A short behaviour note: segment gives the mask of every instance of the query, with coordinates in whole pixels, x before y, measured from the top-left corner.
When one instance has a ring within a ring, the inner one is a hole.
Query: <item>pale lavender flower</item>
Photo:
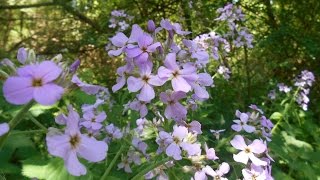
[[[146,116],[148,112],[148,110],[146,104],[150,103],[150,101],[140,101],[136,99],[137,100],[135,100],[131,102],[130,101],[129,108],[131,109],[139,112],[140,113],[140,117],[142,118]]]
[[[268,94],[268,97],[272,100],[276,98],[276,91],[275,90],[271,90]]]
[[[277,85],[279,89],[280,92],[285,92],[286,93],[290,92],[292,88],[287,86],[283,83],[278,83],[278,85]]]
[[[252,104],[248,107],[251,108],[253,110],[257,111],[261,114],[263,114],[265,113],[261,110],[263,109],[260,109],[257,105],[253,104]]]
[[[9,131],[9,127],[8,123],[1,123],[0,126],[0,136],[4,135],[5,134]]]
[[[201,127],[201,125],[198,121],[194,120],[190,123],[185,125],[188,129],[189,131],[190,132],[198,134],[202,134]]]
[[[120,129],[113,124],[110,124],[105,127],[105,128],[107,135],[111,137],[111,139],[121,139],[123,136],[123,134]]]
[[[218,141],[220,137],[220,133],[225,131],[225,129],[218,130],[214,130],[210,129],[210,132],[213,133],[213,134]]]
[[[103,111],[96,115],[94,111],[88,111],[84,113],[83,116],[82,122],[79,124],[81,125],[88,129],[98,130],[102,128],[102,124],[101,124],[107,117],[106,113]]]
[[[130,163],[132,163],[132,159],[130,159],[126,157],[122,157],[122,159],[121,164],[120,162],[117,166],[119,171],[119,169],[125,169],[123,170],[127,173],[132,173],[132,170],[130,166]]]
[[[37,102],[42,105],[52,105],[58,101],[64,93],[64,89],[60,86],[53,82],[59,77],[63,70],[52,61],[44,61],[36,64],[26,65],[16,70],[17,76],[10,77],[4,82],[3,89],[4,96],[7,101],[13,104],[18,105],[26,104],[27,103],[34,99]]]
[[[262,166],[257,166],[253,164],[251,164],[251,169],[242,169],[242,173],[244,177],[244,180],[265,180],[267,179],[266,175],[267,173],[264,168],[260,167]]]
[[[254,131],[256,130],[254,126],[248,125],[247,123],[249,119],[249,118],[248,114],[244,113],[241,113],[239,119],[240,117],[240,120],[236,119],[238,120],[233,120],[234,123],[237,123],[231,126],[232,129],[238,132],[240,132],[242,129],[248,133],[256,132]]]
[[[224,79],[229,80],[230,78],[231,71],[229,70],[230,69],[224,66],[219,66],[218,70],[216,71],[220,74],[223,75]]]
[[[81,108],[83,113],[90,111],[94,111],[101,105],[105,103],[105,101],[101,99],[96,99],[96,102],[93,104],[83,104]]]
[[[155,98],[155,93],[153,87],[154,86],[160,86],[164,84],[164,81],[163,81],[157,76],[151,74],[152,69],[152,65],[151,63],[140,67],[140,77],[138,78],[131,76],[129,77],[127,81],[128,89],[131,92],[136,92],[140,90],[142,90],[141,91],[138,96],[138,99],[141,101],[149,101]]]
[[[209,61],[209,54],[203,49],[199,48],[196,42],[191,40],[188,40],[184,39],[183,42],[184,44],[188,49],[191,54],[191,57],[197,59],[197,64],[201,64],[205,66]]]
[[[181,25],[178,23],[172,23],[168,20],[166,19],[162,19],[160,23],[161,28],[160,28],[157,30],[155,30],[159,32],[162,28],[167,30],[169,32],[169,36],[172,36],[169,38],[173,38],[174,33],[181,35],[186,35],[192,33],[188,31],[183,31]]]
[[[159,42],[153,43],[153,39],[149,34],[145,33],[143,33],[138,39],[138,46],[132,47],[126,49],[127,56],[130,58],[134,58],[134,61],[138,64],[142,64],[147,62],[149,58],[149,53],[155,52],[157,48],[161,46],[161,43]]]
[[[246,145],[246,144],[243,137],[240,135],[236,135],[230,142],[233,147],[242,151],[237,154],[234,154],[233,157],[236,162],[240,162],[246,164],[247,164],[249,159],[251,160],[253,164],[260,166],[262,165],[263,166],[267,165],[267,162],[261,160],[256,157],[255,154],[260,154],[265,152],[266,150],[266,145],[260,140],[254,140],[250,145]]]
[[[186,97],[186,93],[182,92],[183,91],[180,91],[176,92],[169,92],[165,93],[165,92],[160,93],[160,97],[161,101],[168,105],[167,106],[165,110],[165,117],[169,119],[173,119],[177,121],[179,121],[183,119],[185,119],[187,112],[186,108],[182,105],[179,102],[179,100]]]
[[[198,78],[195,82],[191,83],[192,88],[194,91],[197,97],[198,97],[202,99],[207,99],[209,98],[209,94],[206,89],[205,86],[212,86],[213,84],[213,80],[211,76],[207,73],[200,73],[198,74]]]
[[[164,64],[165,64],[165,67],[161,66],[158,70],[158,76],[164,80],[166,81],[169,79],[171,79],[172,86],[174,90],[175,91],[179,91],[188,92],[192,89],[190,84],[194,82],[198,79],[198,77],[196,73],[196,68],[193,66],[189,64],[185,64],[181,70],[176,61],[176,54],[174,53],[169,53],[166,57]]]
[[[148,145],[140,139],[136,137],[135,136],[132,140],[132,145],[143,154],[144,154],[145,156],[146,152]]]
[[[203,170],[206,174],[214,178],[215,179],[223,180],[227,180],[228,179],[222,176],[226,175],[230,170],[230,167],[228,163],[224,162],[219,166],[220,167],[216,170],[214,170],[209,166],[207,165]]]
[[[79,162],[77,155],[89,161],[93,162],[97,162],[101,161],[105,158],[108,149],[108,145],[102,141],[97,141],[94,137],[89,137],[80,133],[79,126],[79,120],[80,118],[77,112],[75,112],[70,106],[69,113],[67,122],[67,126],[64,134],[59,132],[53,128],[49,132],[46,137],[47,144],[49,153],[54,156],[57,156],[63,158],[66,167],[69,173],[75,176],[78,176],[86,174],[86,169],[84,165]]]
[[[75,73],[79,67],[81,62],[79,59],[75,60],[69,67],[70,73]]]
[[[98,93],[101,88],[101,86],[88,84],[81,81],[76,74],[74,75],[73,76],[71,81],[79,87],[80,87],[81,90],[90,95],[94,95]]]
[[[60,125],[65,125],[67,121],[67,116],[63,113],[61,113],[55,117],[55,122]]]
[[[216,155],[215,150],[214,148],[208,148],[207,144],[205,142],[204,148],[205,146],[206,155],[206,159],[210,160],[214,160],[219,159]]]
[[[123,66],[118,68],[117,71],[118,76],[116,80],[117,84],[116,84],[112,87],[112,91],[115,92],[122,88],[126,83],[126,75],[131,73],[134,69],[133,59],[131,58],[125,58],[126,62],[127,63]]]
[[[165,151],[166,147],[170,144],[171,144],[173,140],[171,135],[168,133],[164,131],[160,131],[158,137],[156,138],[156,142],[159,146],[157,150],[157,154],[159,154]]]
[[[21,64],[25,64],[27,59],[28,54],[25,48],[21,47],[23,48],[19,48],[18,51],[17,55],[17,59]]]

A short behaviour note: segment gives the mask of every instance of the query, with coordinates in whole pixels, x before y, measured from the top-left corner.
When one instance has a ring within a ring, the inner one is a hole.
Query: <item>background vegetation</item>
[[[241,7],[246,15],[245,25],[254,36],[254,48],[240,50],[229,63],[232,73],[230,80],[226,81],[222,79],[215,80],[215,87],[210,90],[211,98],[199,112],[201,122],[208,125],[203,128],[207,132],[211,129],[222,129],[230,127],[236,108],[245,111],[251,103],[262,106],[266,113],[276,123],[284,118],[274,135],[269,152],[276,161],[273,171],[276,179],[315,179],[320,178],[320,100],[320,85],[319,81],[320,69],[320,1],[316,0],[280,0],[276,1],[264,0],[240,0],[233,3]],[[182,23],[185,29],[192,32],[189,38],[214,30],[216,25],[216,10],[230,1],[219,0],[99,0],[0,0],[0,59],[7,58],[13,59],[19,47],[33,48],[43,57],[50,57],[60,53],[70,62],[77,58],[81,59],[81,76],[90,83],[98,83],[110,88],[115,82],[116,68],[123,63],[119,60],[109,58],[105,49],[109,38],[115,34],[115,30],[109,27],[110,11],[117,9],[123,9],[128,14],[134,16],[132,22],[145,27],[148,19],[153,19],[158,25],[162,18],[168,18],[174,21]],[[308,111],[303,111],[297,106],[291,105],[289,109],[285,110],[290,104],[287,96],[280,94],[275,102],[268,99],[267,95],[269,91],[276,88],[277,83],[282,82],[292,86],[292,79],[306,69],[313,72],[316,77],[316,82],[312,88],[309,96],[310,102]],[[22,165],[36,151],[31,149],[41,149],[45,151],[44,145],[40,143],[41,135],[30,139],[21,139],[19,146],[12,144],[13,152],[0,152],[0,159],[9,163],[0,163],[0,173],[8,173],[11,178],[18,176]],[[0,103],[0,118],[9,119],[10,115],[15,109],[7,104],[1,96]],[[120,113],[122,107],[116,105],[123,103],[127,94],[121,92],[114,96],[116,103],[115,107]],[[47,119],[54,119],[49,113],[43,113],[38,118],[44,123],[49,123]],[[27,152],[32,154],[19,153],[26,152],[23,148],[29,148]],[[58,110],[51,108],[50,113]]]

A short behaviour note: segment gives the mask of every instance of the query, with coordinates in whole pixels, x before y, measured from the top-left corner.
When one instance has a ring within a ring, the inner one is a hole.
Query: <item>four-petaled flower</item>
[[[37,102],[42,105],[52,105],[59,100],[64,92],[63,88],[55,83],[54,82],[60,75],[62,73],[62,69],[52,61],[45,61],[36,64],[26,65],[16,70],[17,76],[10,77],[4,82],[3,89],[4,96],[8,102],[16,105],[20,105],[25,104],[29,102],[34,99]]]
[[[247,123],[249,119],[249,118],[248,114],[244,113],[240,113],[239,118],[241,119],[239,120],[233,120],[233,122],[237,123],[235,124],[234,124],[230,127],[234,130],[238,132],[242,130],[243,128],[246,132],[250,133],[254,132],[256,129],[255,127],[247,124]],[[240,111],[237,111],[237,115],[239,112]]]
[[[67,124],[64,134],[54,128],[50,128],[46,138],[49,153],[54,156],[57,156],[63,158],[66,167],[69,173],[75,176],[78,176],[86,174],[86,169],[84,165],[79,162],[77,155],[89,161],[94,162],[98,162],[104,160],[108,149],[108,145],[102,141],[98,141],[94,138],[80,133],[79,126],[79,117],[78,113],[73,110],[72,107],[69,107],[69,113],[66,124]]]
[[[246,145],[246,144],[243,137],[240,135],[236,135],[230,142],[233,147],[242,151],[237,154],[234,154],[233,157],[235,161],[247,164],[247,163],[249,159],[253,162],[252,163],[258,166],[263,166],[267,165],[267,162],[261,160],[254,155],[256,154],[260,154],[266,151],[266,145],[260,140],[254,140],[250,145]]]

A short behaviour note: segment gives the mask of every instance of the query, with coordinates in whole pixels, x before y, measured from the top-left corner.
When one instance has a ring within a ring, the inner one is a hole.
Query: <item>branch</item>
[[[10,6],[6,5],[0,5],[0,10],[13,10],[20,9],[31,8],[35,8],[45,6],[55,6],[56,4],[52,2],[48,2],[44,3],[33,4],[25,5],[10,5],[12,6],[8,5]]]

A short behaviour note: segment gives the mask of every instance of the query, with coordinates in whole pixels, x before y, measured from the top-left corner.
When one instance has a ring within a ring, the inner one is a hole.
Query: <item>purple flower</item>
[[[165,110],[165,117],[169,119],[171,119],[171,118],[177,121],[179,121],[185,118],[187,113],[187,111],[185,107],[179,103],[179,100],[186,97],[186,95],[184,92],[180,91],[176,92],[169,92],[165,93],[165,92],[160,93],[160,97],[161,101],[168,105],[167,106]]]
[[[137,77],[130,76],[127,81],[128,86],[128,90],[131,92],[136,92],[140,90],[141,88],[141,91],[139,95],[138,94],[138,99],[141,101],[148,101],[152,100],[155,96],[155,92],[154,91],[153,86],[159,86],[163,85],[164,82],[157,76],[151,74],[152,69],[152,65],[148,64],[145,65],[140,67],[140,78],[135,78]]]
[[[92,95],[97,94],[102,87],[101,86],[88,84],[81,81],[76,74],[74,75],[73,76],[71,81],[77,85],[77,86],[81,88],[81,90],[90,95]]]
[[[201,124],[197,121],[193,120],[195,121],[190,122],[192,123],[186,124],[186,126],[190,132],[198,134],[202,134],[201,128]]]
[[[276,91],[275,90],[271,90],[268,94],[268,97],[272,100],[276,98]]]
[[[171,144],[173,140],[172,141],[172,136],[168,133],[164,131],[160,131],[158,137],[157,136],[156,142],[159,146],[157,150],[157,154],[159,154],[164,151],[165,151],[166,147],[170,144]]]
[[[169,36],[173,37],[174,31],[177,34],[182,35],[186,35],[192,33],[188,31],[183,31],[180,24],[178,23],[173,23],[172,25],[170,21],[166,19],[162,19],[160,23],[160,26],[165,29],[169,32]],[[157,30],[160,31],[160,30],[161,29]]]
[[[140,115],[141,118],[145,117],[147,115],[148,111],[146,104],[149,103],[150,103],[150,101],[146,101],[148,102],[144,101],[135,100],[133,101],[129,104],[129,108],[136,111],[139,111]]]
[[[247,133],[251,133],[256,131],[255,127],[247,124],[248,120],[249,120],[249,116],[245,113],[241,113],[239,118],[241,119],[239,120],[233,120],[234,123],[237,123],[231,126],[232,129],[238,132],[240,132],[243,128]]]
[[[90,111],[94,111],[101,105],[105,103],[105,101],[100,99],[96,99],[96,102],[93,104],[83,104],[81,108],[84,113]]]
[[[76,60],[70,65],[69,70],[70,68],[70,73],[75,73],[79,67],[81,62],[78,58],[77,60]]]
[[[207,73],[199,73],[198,75],[198,79],[193,83],[191,85],[195,92],[196,96],[202,99],[207,99],[209,98],[209,94],[206,90],[205,86],[212,86],[213,84],[213,80],[211,76]]]
[[[76,112],[71,108],[69,108],[69,113],[67,121],[67,126],[64,134],[56,132],[56,130],[50,130],[46,137],[47,144],[49,153],[54,156],[57,156],[63,158],[66,167],[69,173],[75,176],[78,176],[86,174],[86,169],[84,165],[79,162],[77,155],[91,162],[97,162],[101,161],[105,159],[108,148],[107,144],[102,141],[97,141],[94,137],[89,137],[80,133],[79,126],[79,120],[80,118],[77,112]]]
[[[122,88],[125,85],[126,81],[126,75],[131,73],[134,69],[134,67],[133,60],[130,58],[125,58],[126,62],[127,62],[126,65],[123,66],[118,68],[117,71],[117,73],[119,76],[116,81],[118,83],[116,84],[112,87],[112,91],[115,92]]]
[[[132,145],[138,150],[144,154],[146,154],[146,150],[148,146],[147,144],[140,139],[136,137],[135,136],[132,140]]]
[[[280,92],[284,92],[287,93],[291,91],[291,87],[286,86],[284,83],[278,83],[278,85],[277,85],[279,89]]]
[[[114,126],[114,124],[110,124],[106,126],[105,129],[108,135],[112,137],[114,139],[121,139],[123,137],[123,133],[121,131],[118,127]]]
[[[200,49],[195,41],[190,40],[186,40],[184,39],[183,41],[184,45],[188,48],[190,53],[191,53],[191,57],[197,59],[197,60],[196,64],[200,64],[205,66],[209,61],[209,55],[204,49]]]
[[[250,170],[248,169],[242,169],[242,173],[244,177],[244,180],[265,180],[267,179],[266,175],[267,173],[261,166],[257,166],[253,164],[251,164],[251,168]]]
[[[229,164],[224,162],[223,162],[215,172],[211,167],[207,165],[203,170],[206,174],[214,178],[215,179],[223,180],[227,180],[227,178],[222,177],[229,172],[230,168]]]
[[[257,105],[253,104],[252,104],[248,107],[251,108],[253,110],[257,111],[261,114],[263,114],[265,113],[261,110],[263,109],[260,109]]]
[[[67,121],[67,116],[65,114],[61,113],[55,117],[55,122],[60,125],[65,125]]]
[[[258,166],[263,166],[267,165],[267,162],[261,160],[256,157],[255,154],[260,154],[266,151],[266,145],[260,140],[254,140],[250,145],[246,145],[246,144],[243,137],[240,135],[236,135],[230,142],[233,147],[242,151],[237,154],[234,154],[233,157],[236,162],[240,162],[246,164],[248,164],[247,163],[249,159],[253,162],[252,163]]]
[[[147,26],[147,30],[151,33],[153,33],[155,31],[156,27],[156,26],[153,20],[149,20]]]
[[[114,50],[110,50],[108,53],[109,56],[118,56],[126,49],[127,43],[130,43],[137,42],[139,35],[140,37],[143,33],[143,30],[136,24],[132,26],[131,36],[129,38],[121,32],[116,34],[114,37],[110,38],[110,40],[114,46],[118,47],[120,49]]]
[[[224,66],[219,66],[218,70],[216,71],[220,74],[223,75],[224,79],[229,80],[230,78],[231,71],[229,70],[230,69]]]
[[[189,92],[191,89],[191,84],[197,80],[198,78],[195,67],[189,64],[185,64],[181,70],[180,68],[176,62],[176,54],[174,53],[169,53],[166,57],[164,64],[165,64],[165,67],[161,66],[158,70],[158,76],[166,81],[170,78],[174,91],[178,91]]]
[[[94,111],[88,111],[83,114],[83,121],[79,124],[81,125],[87,128],[87,129],[98,130],[102,128],[102,124],[101,124],[107,117],[106,113],[103,111],[96,115]]]
[[[214,160],[219,159],[216,155],[214,148],[208,148],[207,144],[205,143],[204,147],[205,147],[206,154],[206,158],[209,160]]]
[[[210,129],[210,132],[213,133],[213,134],[218,141],[220,137],[220,133],[225,131],[225,129],[218,130],[214,130]]]
[[[118,169],[123,169],[124,167],[124,171],[127,173],[132,173],[131,166],[130,168],[130,163],[132,163],[132,159],[131,159],[127,157],[122,157],[122,159],[121,163],[120,163],[117,165]]]
[[[17,57],[18,61],[22,64],[26,64],[25,63],[27,59],[28,54],[25,48],[21,47],[23,48],[19,48],[17,55]]]
[[[174,126],[173,128],[172,139],[170,139],[171,142],[166,149],[166,153],[169,157],[173,157],[176,160],[182,160],[181,151],[180,147],[181,148],[185,151],[187,151],[187,153],[190,157],[191,156],[201,153],[200,144],[196,144],[191,142],[188,142],[187,137],[188,133],[188,129],[186,127],[182,126]]]
[[[9,131],[9,127],[8,123],[1,123],[0,126],[0,136],[4,135],[5,134]]]
[[[18,69],[17,70],[17,76],[10,77],[4,82],[3,89],[4,96],[8,102],[16,105],[20,105],[25,104],[29,102],[34,99],[37,102],[42,105],[52,105],[58,101],[61,97],[64,92],[64,89],[53,82],[55,80],[61,75],[62,69],[53,62],[51,61],[44,61],[37,64],[27,65]]]
[[[136,47],[131,47],[126,49],[127,55],[130,58],[134,58],[134,59],[138,64],[142,64],[147,62],[149,57],[149,53],[155,52],[157,48],[161,46],[161,42],[157,42],[153,44],[153,40],[151,36],[149,34],[145,33],[143,33],[138,39],[138,46]]]

